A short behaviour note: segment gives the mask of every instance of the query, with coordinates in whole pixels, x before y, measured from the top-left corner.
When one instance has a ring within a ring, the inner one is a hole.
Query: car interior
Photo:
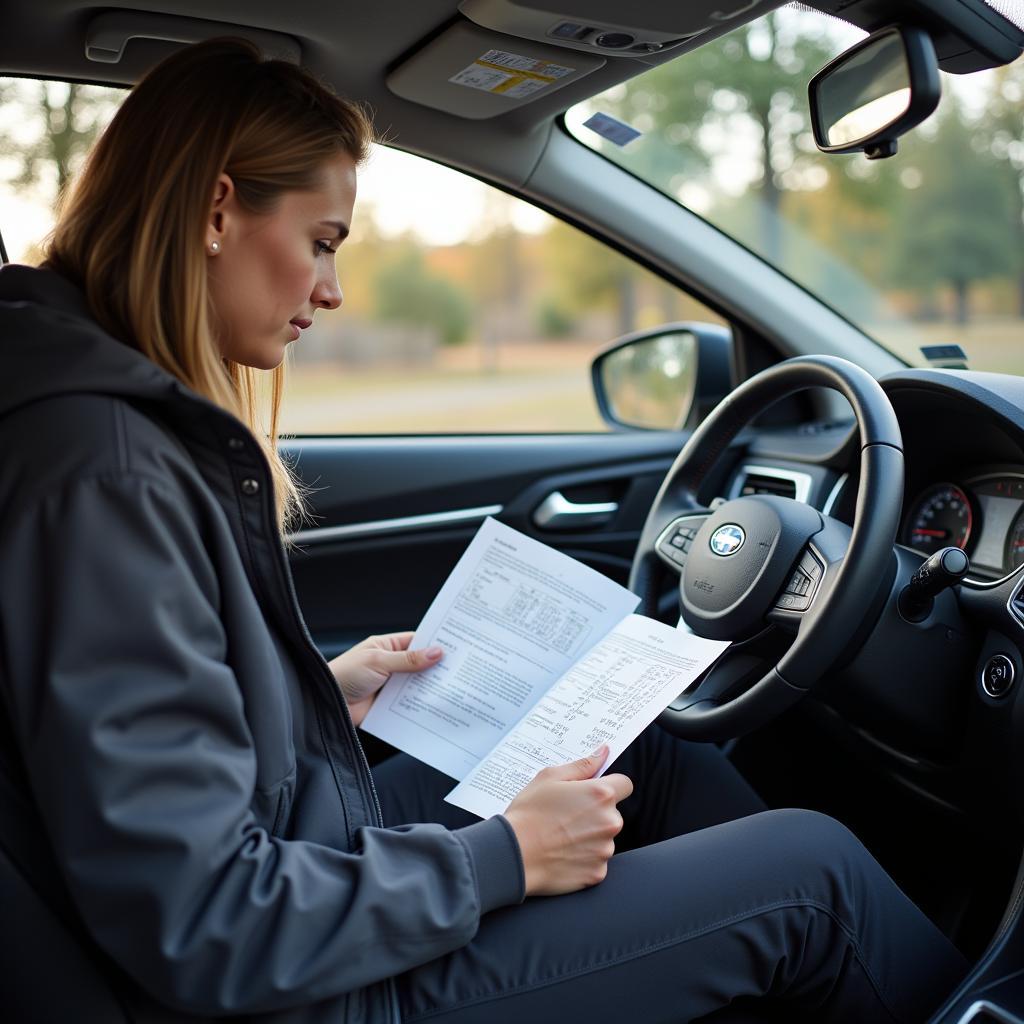
[[[384,4],[205,0],[113,0],[99,9],[78,0],[4,4],[0,75],[127,87],[181,44],[227,35],[249,38],[269,54],[302,63],[341,94],[367,103],[388,146],[464,172],[569,224],[697,300],[721,322],[673,321],[612,338],[594,362],[590,378],[604,431],[299,433],[283,445],[309,491],[313,517],[289,539],[295,586],[313,639],[328,658],[367,635],[414,627],[482,521],[490,515],[628,585],[641,599],[641,611],[702,635],[734,641],[728,655],[662,713],[660,726],[688,739],[719,743],[769,805],[820,809],[848,825],[910,896],[973,962],[972,971],[933,1018],[934,1024],[1024,1020],[1024,377],[965,368],[958,347],[934,348],[917,367],[870,337],[847,315],[699,214],[577,138],[567,123],[570,108],[670,62],[697,59],[705,46],[783,6],[775,0],[632,0],[399,0]],[[909,102],[881,133],[838,132],[847,105],[865,100],[849,83],[855,61],[805,69],[820,146],[882,160],[940,104],[938,78],[1009,66],[1024,50],[1024,21],[1013,3],[978,0],[810,0],[801,16],[842,22],[883,45],[907,46]],[[666,353],[692,370],[673,395],[667,420],[630,407],[630,389]],[[707,540],[737,523],[750,541],[727,560]],[[390,752],[367,736],[371,759]],[[609,117],[605,138],[629,126]]]

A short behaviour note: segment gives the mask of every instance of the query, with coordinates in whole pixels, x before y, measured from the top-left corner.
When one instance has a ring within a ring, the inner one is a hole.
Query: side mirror
[[[864,152],[869,159],[892,156],[897,152],[897,138],[926,119],[937,107],[941,92],[937,59],[930,36],[922,29],[890,27],[873,34],[839,56],[819,72],[809,83],[809,99],[813,132],[818,149],[828,153]]]
[[[592,379],[597,404],[603,419],[616,429],[677,430],[697,421],[731,391],[731,334],[727,328],[709,324],[678,322],[624,336],[599,353],[592,363]]]

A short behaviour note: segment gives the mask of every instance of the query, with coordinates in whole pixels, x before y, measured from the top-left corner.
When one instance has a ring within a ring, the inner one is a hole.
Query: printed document
[[[598,572],[502,524],[487,519],[435,599],[416,632],[411,647],[441,646],[445,653],[441,661],[424,672],[394,675],[378,696],[362,728],[461,782],[446,799],[483,817],[501,812],[541,768],[586,756],[605,742],[610,749],[607,765],[724,651],[729,642],[706,640],[632,613],[640,599]]]

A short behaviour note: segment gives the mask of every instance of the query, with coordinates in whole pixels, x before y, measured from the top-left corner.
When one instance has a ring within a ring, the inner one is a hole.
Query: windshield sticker
[[[640,136],[641,132],[609,115],[602,113],[596,113],[584,122],[584,126],[616,145],[622,147]]]
[[[498,50],[489,50],[472,64],[450,78],[449,82],[493,93],[519,98],[529,96],[547,87],[562,78],[573,73],[575,69]]]

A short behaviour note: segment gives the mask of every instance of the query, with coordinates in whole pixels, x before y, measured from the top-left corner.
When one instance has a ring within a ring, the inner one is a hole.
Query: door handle
[[[618,509],[618,502],[576,503],[566,499],[561,492],[555,491],[548,495],[533,514],[533,522],[538,528],[550,530],[570,530],[602,525],[609,522]]]

